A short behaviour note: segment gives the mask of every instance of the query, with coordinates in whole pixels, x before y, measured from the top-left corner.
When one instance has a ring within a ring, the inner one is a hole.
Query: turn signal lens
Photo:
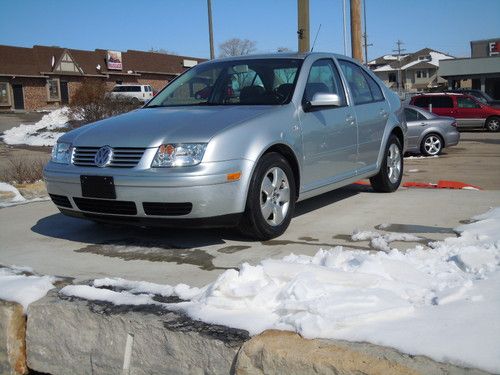
[[[227,181],[237,181],[239,180],[241,176],[241,172],[235,172],[237,173],[233,173],[227,174]]]

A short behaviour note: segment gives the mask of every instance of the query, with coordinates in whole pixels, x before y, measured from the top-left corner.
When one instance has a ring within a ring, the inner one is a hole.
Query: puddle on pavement
[[[74,251],[80,253],[88,253],[110,257],[119,258],[125,260],[141,260],[153,262],[168,262],[180,264],[189,264],[194,265],[203,270],[209,271],[217,269],[227,269],[227,268],[214,266],[213,262],[214,256],[200,249],[193,249],[163,244],[160,242],[132,240],[115,241],[89,245]]]
[[[407,233],[437,233],[450,234],[454,234],[453,228],[433,226],[418,225],[404,224],[391,224],[387,225],[385,224],[381,224],[374,227],[378,230],[383,230],[388,232]]]
[[[232,245],[234,246],[229,246],[218,249],[217,252],[225,254],[231,254],[244,250],[249,249],[252,247],[250,246],[246,246]]]
[[[299,237],[299,240],[301,240],[309,242],[317,242],[320,240],[312,237],[307,236],[303,236],[305,237]]]
[[[295,244],[312,246],[324,248],[334,248],[338,246],[345,246],[345,244],[326,243],[314,242],[299,241],[285,240],[267,240],[260,243],[267,246],[279,246]],[[359,250],[372,250],[366,247],[361,247],[351,247],[352,249]],[[303,238],[305,237],[300,237]]]

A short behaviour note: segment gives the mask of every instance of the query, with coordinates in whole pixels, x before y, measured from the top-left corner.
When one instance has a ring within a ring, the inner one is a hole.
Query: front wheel
[[[498,117],[492,117],[487,120],[486,125],[487,130],[493,132],[498,132],[500,129],[500,118]]]
[[[258,163],[251,180],[247,200],[245,213],[239,228],[240,232],[244,235],[260,240],[267,240],[278,236],[285,232],[290,222],[294,212],[296,192],[294,176],[291,168],[288,162],[281,154],[275,153],[264,154]]]
[[[376,192],[392,192],[398,189],[402,179],[403,167],[402,145],[399,140],[395,135],[391,135],[387,144],[379,173],[371,178],[370,179],[371,185]]]

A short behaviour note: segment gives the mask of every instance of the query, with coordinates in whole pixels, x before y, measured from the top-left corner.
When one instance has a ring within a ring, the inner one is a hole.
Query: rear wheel
[[[370,179],[370,182],[374,190],[378,192],[392,192],[398,189],[401,182],[403,171],[403,165],[402,146],[398,138],[394,134],[389,137],[382,163],[379,173]]]
[[[486,126],[487,130],[492,132],[496,132],[500,130],[500,117],[490,117],[486,122]]]
[[[441,152],[443,148],[443,143],[442,139],[439,135],[435,134],[427,134],[422,141],[421,146],[421,153],[424,155],[428,156],[432,156],[439,155]]]
[[[292,170],[287,160],[281,154],[273,153],[265,154],[258,163],[251,180],[247,200],[245,213],[239,228],[241,234],[260,240],[267,240],[281,235],[289,225],[295,208],[295,182]]]

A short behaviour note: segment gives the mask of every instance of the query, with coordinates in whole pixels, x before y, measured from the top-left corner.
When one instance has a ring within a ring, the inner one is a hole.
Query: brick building
[[[122,52],[97,49],[93,51],[69,49],[60,47],[36,46],[29,48],[0,45],[0,110],[33,110],[60,106],[69,103],[73,94],[84,80],[98,80],[106,82],[110,89],[116,84],[129,83],[150,84],[155,90],[159,90],[174,78],[188,68],[193,66],[205,59],[149,52],[130,50]]]

